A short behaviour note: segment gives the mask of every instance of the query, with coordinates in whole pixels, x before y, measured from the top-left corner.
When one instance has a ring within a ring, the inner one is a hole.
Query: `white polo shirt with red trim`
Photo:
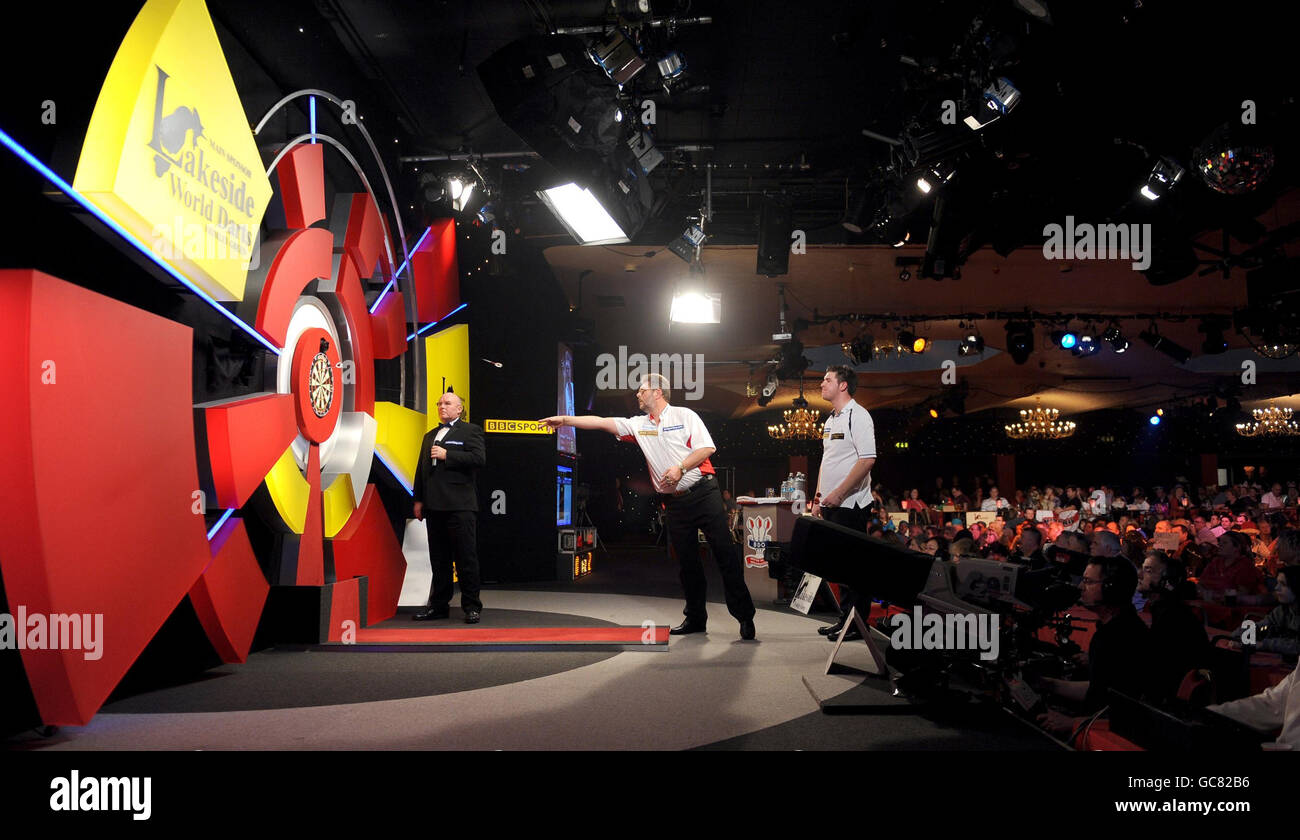
[[[668,404],[659,417],[644,415],[627,418],[614,418],[619,439],[637,443],[644,454],[656,492],[667,493],[685,491],[701,480],[704,474],[714,474],[714,470],[708,458],[696,467],[685,472],[680,482],[675,486],[662,482],[662,476],[667,470],[683,462],[695,449],[716,447],[700,416],[690,409]]]

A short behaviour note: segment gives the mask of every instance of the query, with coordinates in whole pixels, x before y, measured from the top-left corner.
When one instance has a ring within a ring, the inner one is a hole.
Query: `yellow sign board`
[[[149,0],[135,19],[113,61],[93,112],[72,186],[216,300],[241,300],[258,231],[272,191],[246,115],[203,0]]]
[[[492,433],[541,434],[554,434],[555,430],[544,423],[533,420],[521,420],[489,419],[484,421],[484,431]]]

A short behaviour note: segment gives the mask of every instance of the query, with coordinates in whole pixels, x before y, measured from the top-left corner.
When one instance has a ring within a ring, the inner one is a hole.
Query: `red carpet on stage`
[[[377,645],[499,644],[587,644],[666,645],[669,637],[669,626],[654,626],[650,640],[646,640],[647,627],[547,627],[483,628],[479,629],[426,627],[398,628],[361,628],[356,631],[355,645]]]

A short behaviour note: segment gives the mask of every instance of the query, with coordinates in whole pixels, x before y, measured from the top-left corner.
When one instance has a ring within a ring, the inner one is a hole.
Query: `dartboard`
[[[328,357],[323,353],[319,353],[314,357],[310,370],[308,387],[312,408],[317,417],[325,417],[331,406],[334,393],[334,388],[331,363]]]

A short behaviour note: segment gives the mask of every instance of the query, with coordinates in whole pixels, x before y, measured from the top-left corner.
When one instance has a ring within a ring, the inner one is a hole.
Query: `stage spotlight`
[[[924,173],[919,176],[916,181],[917,188],[924,194],[928,194],[934,190],[952,181],[956,173],[956,168],[954,164],[948,161],[939,161],[934,164]]]
[[[1096,354],[1100,349],[1100,345],[1092,335],[1084,333],[1080,335],[1076,346],[1073,352],[1079,356],[1090,356]]]
[[[937,419],[940,415],[939,411],[933,407],[929,409],[929,416],[933,419]]]
[[[696,224],[691,224],[678,238],[669,243],[668,247],[670,251],[689,264],[694,262],[698,255],[698,249],[706,237],[702,228]]]
[[[1123,336],[1116,324],[1112,323],[1102,335],[1103,340],[1110,344],[1115,353],[1123,353],[1128,349],[1129,343]]]
[[[1078,342],[1078,336],[1074,332],[1066,330],[1056,330],[1051,333],[1052,340],[1062,349],[1071,350],[1075,348]]]
[[[670,321],[678,323],[707,324],[720,324],[720,311],[721,293],[685,292],[674,296],[671,304]]]
[[[844,353],[852,362],[855,366],[870,362],[874,354],[874,342],[872,336],[868,335],[841,344],[841,348]]]
[[[645,66],[645,62],[640,56],[634,44],[619,30],[615,30],[609,40],[592,50],[590,54],[594,62],[603,69],[610,79],[620,85],[624,85],[639,73]]]
[[[538,191],[538,195],[581,245],[619,244],[628,242],[629,238],[622,228],[590,190],[579,186],[575,182]]]
[[[1148,422],[1153,426],[1158,426],[1162,421],[1161,412],[1159,412],[1150,416]]]
[[[979,355],[983,353],[984,347],[984,341],[981,336],[976,333],[969,333],[959,341],[958,354],[962,356]]]
[[[973,130],[979,130],[1008,113],[1017,105],[1020,99],[1020,91],[1007,78],[999,77],[985,89],[982,104],[975,114],[965,117],[963,123]]]
[[[1007,334],[1007,351],[1016,364],[1024,364],[1034,349],[1033,324],[1028,322],[1009,321],[1005,326]]]
[[[921,354],[925,352],[929,345],[928,339],[917,335],[911,331],[901,331],[898,336],[899,345],[904,349],[914,354]]]
[[[842,227],[852,233],[857,234],[863,233],[864,227],[863,223],[865,219],[870,199],[870,191],[864,186],[856,191],[845,215],[841,222]]]
[[[449,179],[447,183],[447,191],[452,201],[453,209],[458,212],[465,210],[476,187],[476,182],[456,176]]]
[[[1144,185],[1140,190],[1140,194],[1148,200],[1155,201],[1168,194],[1176,185],[1182,177],[1185,171],[1183,167],[1168,157],[1161,157],[1154,166]]]
[[[1151,347],[1158,350],[1181,364],[1187,362],[1190,358],[1192,352],[1160,335],[1154,323],[1149,329],[1140,333],[1139,337]]]
[[[683,56],[678,51],[671,51],[655,63],[660,73],[663,88],[667,94],[683,86],[687,78],[686,67],[686,62]]]
[[[1199,331],[1206,336],[1202,346],[1202,353],[1209,355],[1216,355],[1223,354],[1227,349],[1227,342],[1224,335],[1224,327],[1222,323],[1207,319],[1200,324]]]
[[[1049,24],[1053,22],[1047,3],[1040,0],[1013,0],[1013,5],[1020,10],[1036,20]]]

